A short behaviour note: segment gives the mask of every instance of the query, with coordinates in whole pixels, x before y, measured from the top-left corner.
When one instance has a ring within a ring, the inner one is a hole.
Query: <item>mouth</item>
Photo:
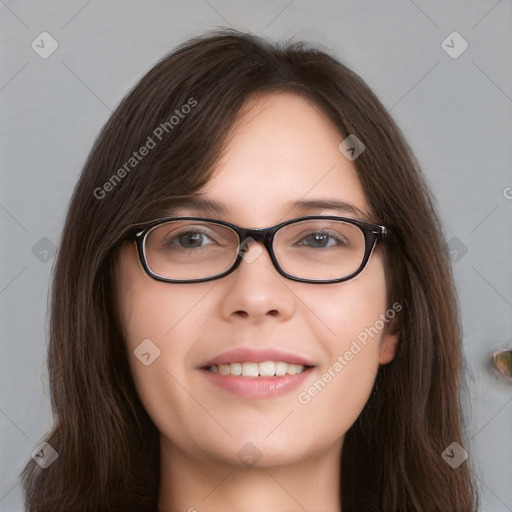
[[[313,371],[315,365],[305,357],[272,349],[265,350],[247,349],[237,349],[221,354],[199,368],[209,383],[214,385],[222,390],[246,399],[267,399],[283,395],[292,391],[303,383]]]
[[[289,363],[282,361],[265,361],[263,362],[237,362],[226,364],[210,365],[206,369],[211,372],[223,376],[241,376],[249,378],[272,377],[281,377],[287,375],[291,376],[301,373],[307,369],[312,368],[312,366],[308,366],[297,364]]]

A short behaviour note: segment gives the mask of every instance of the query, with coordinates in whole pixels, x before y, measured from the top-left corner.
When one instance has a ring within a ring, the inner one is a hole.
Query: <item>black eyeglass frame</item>
[[[169,217],[153,221],[144,227],[144,229],[133,234],[133,239],[136,243],[140,261],[146,273],[152,278],[158,281],[173,283],[190,283],[205,282],[222,278],[236,270],[242,261],[244,252],[242,248],[246,239],[251,237],[254,241],[263,243],[275,268],[282,276],[295,281],[317,284],[323,284],[341,282],[351,279],[361,273],[366,266],[377,242],[384,240],[390,236],[390,230],[384,226],[357,219],[334,216],[307,216],[288,220],[271,227],[265,228],[246,229],[222,220],[199,217]],[[239,241],[237,258],[229,269],[213,276],[197,279],[184,279],[180,280],[165,277],[155,273],[149,267],[145,253],[145,239],[151,229],[161,224],[171,221],[181,221],[186,220],[214,223],[229,228],[237,234]],[[347,276],[340,278],[325,280],[318,280],[301,278],[288,273],[280,267],[273,249],[273,241],[277,232],[285,226],[308,220],[332,220],[343,221],[357,226],[363,233],[365,240],[365,253],[359,268]]]

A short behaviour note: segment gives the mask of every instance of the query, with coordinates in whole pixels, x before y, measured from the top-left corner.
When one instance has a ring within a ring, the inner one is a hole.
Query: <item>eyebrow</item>
[[[190,216],[208,214],[213,216],[228,215],[230,212],[226,205],[216,200],[198,196],[191,196],[187,198],[175,200],[165,209],[165,215],[170,217],[192,215]],[[370,213],[362,210],[350,203],[342,200],[326,198],[317,199],[290,201],[284,205],[287,212],[294,210],[303,215],[320,210],[332,210],[339,214],[348,214],[360,219],[366,219],[371,217]]]
[[[302,200],[288,203],[288,207],[291,209],[295,209],[302,213],[306,213],[312,210],[332,210],[338,213],[349,214],[362,219],[370,217],[370,213],[362,210],[350,203],[342,200],[334,199],[313,199],[308,201]]]

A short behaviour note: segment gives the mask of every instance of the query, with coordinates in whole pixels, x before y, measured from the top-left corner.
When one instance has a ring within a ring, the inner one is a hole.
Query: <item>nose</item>
[[[260,322],[273,317],[276,321],[285,321],[292,317],[297,307],[296,297],[286,279],[278,273],[273,264],[269,254],[263,244],[252,239],[243,244],[244,251],[241,263],[235,271],[225,277],[225,287],[222,312],[225,319],[242,318],[256,322]]]

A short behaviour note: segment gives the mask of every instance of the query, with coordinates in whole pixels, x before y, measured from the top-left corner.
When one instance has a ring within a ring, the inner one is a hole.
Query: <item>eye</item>
[[[172,247],[178,246],[187,249],[193,249],[205,246],[216,242],[205,233],[199,230],[189,230],[174,235],[164,240],[164,245]]]
[[[301,245],[313,248],[325,248],[335,246],[344,246],[348,245],[347,241],[345,240],[337,234],[335,234],[325,231],[315,231],[306,236],[302,240],[298,245]]]

